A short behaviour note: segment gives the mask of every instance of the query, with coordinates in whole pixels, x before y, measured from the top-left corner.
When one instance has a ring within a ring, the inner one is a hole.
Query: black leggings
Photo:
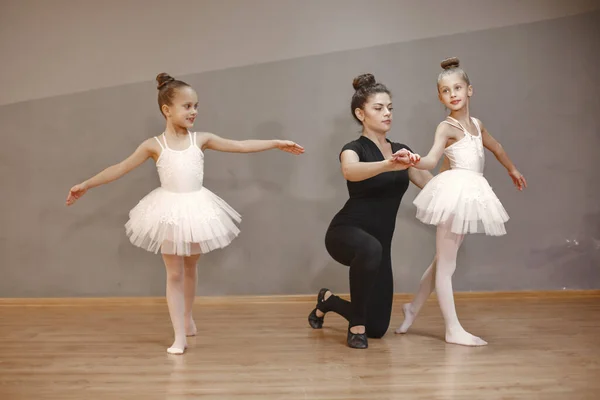
[[[350,226],[339,226],[328,229],[325,239],[326,248],[330,255],[338,262],[349,267],[350,287],[351,302],[332,295],[318,308],[323,312],[333,311],[348,320],[351,326],[365,325],[367,337],[378,338],[383,337],[389,326],[392,311],[393,291],[393,276],[391,264],[391,255],[390,242],[384,243],[362,229]]]

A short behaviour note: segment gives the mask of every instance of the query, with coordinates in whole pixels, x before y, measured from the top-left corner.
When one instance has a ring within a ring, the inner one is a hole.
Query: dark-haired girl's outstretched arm
[[[128,157],[124,160],[105,169],[91,178],[83,182],[72,187],[70,190],[66,200],[66,205],[71,206],[90,189],[115,181],[139,166],[148,159],[156,155],[156,149],[153,139],[147,139]]]
[[[209,149],[223,152],[246,153],[260,152],[276,148],[296,155],[304,153],[304,148],[292,141],[286,140],[255,140],[251,139],[247,140],[235,140],[227,139],[211,133],[203,133],[198,136],[197,141],[202,150]]]

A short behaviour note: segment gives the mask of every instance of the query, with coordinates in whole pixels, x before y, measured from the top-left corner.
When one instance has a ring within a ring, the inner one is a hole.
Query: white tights
[[[472,346],[479,346],[487,344],[484,340],[469,333],[463,328],[458,319],[454,301],[452,285],[452,277],[456,267],[457,254],[465,236],[450,232],[450,222],[437,226],[436,239],[436,256],[422,277],[420,286],[412,302],[402,306],[406,318],[395,333],[406,333],[430,294],[435,288],[439,304],[444,318],[446,330],[445,340],[450,343]]]
[[[163,254],[163,259],[165,264],[167,277],[166,282],[166,297],[170,316],[173,327],[175,339],[172,345],[167,351],[172,354],[182,354],[187,347],[187,341],[186,336],[194,336],[197,332],[196,327],[192,315],[192,310],[195,297],[197,282],[197,262],[200,255],[195,255],[186,257],[174,255]]]

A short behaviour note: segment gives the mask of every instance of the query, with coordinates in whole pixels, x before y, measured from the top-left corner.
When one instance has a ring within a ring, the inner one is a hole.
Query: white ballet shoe
[[[175,355],[180,355],[184,354],[185,350],[187,347],[187,346],[183,349],[175,347],[170,347],[167,349],[167,353]]]
[[[486,341],[463,330],[462,332],[459,332],[453,335],[447,332],[445,339],[447,343],[465,346],[471,346],[475,347],[480,346],[485,346],[489,344]]]
[[[405,303],[402,308],[404,315],[405,318],[402,324],[395,331],[396,334],[403,334],[407,333],[408,330],[414,321],[416,317],[415,313],[411,310],[411,303]]]
[[[167,349],[167,353],[175,355],[180,355],[184,353],[184,349],[177,348],[173,347],[171,347]]]

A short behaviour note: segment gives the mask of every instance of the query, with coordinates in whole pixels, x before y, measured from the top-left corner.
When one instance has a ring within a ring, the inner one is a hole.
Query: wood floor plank
[[[401,321],[400,301],[395,303],[393,319],[387,335],[381,340],[370,339],[368,350],[353,350],[345,346],[346,322],[339,316],[327,314],[324,330],[312,330],[305,320],[315,301],[251,302],[199,302],[195,307],[195,318],[201,334],[189,340],[190,347],[184,356],[169,356],[165,351],[171,340],[171,330],[166,306],[158,301],[139,304],[90,302],[85,305],[55,304],[25,307],[3,304],[0,308],[0,400],[49,399],[284,399],[597,399],[600,391],[600,297],[578,296],[570,298],[529,296],[525,298],[464,298],[456,300],[459,316],[467,329],[489,341],[489,346],[480,348],[461,347],[443,342],[443,322],[435,300],[431,299],[407,335],[396,335],[392,332]]]

